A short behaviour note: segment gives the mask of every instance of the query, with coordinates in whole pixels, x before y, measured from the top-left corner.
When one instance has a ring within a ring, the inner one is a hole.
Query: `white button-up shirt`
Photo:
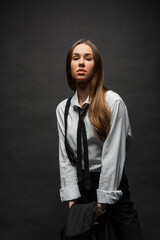
[[[109,90],[106,94],[106,100],[110,108],[111,112],[111,126],[109,134],[104,142],[100,140],[96,131],[91,123],[88,114],[88,110],[84,118],[86,128],[88,144],[89,167],[89,171],[94,172],[100,172],[99,186],[97,190],[97,200],[99,203],[114,204],[120,199],[123,194],[121,190],[118,190],[120,182],[122,177],[126,155],[126,140],[127,136],[131,136],[131,131],[129,119],[127,109],[125,104],[119,95],[113,91]],[[71,164],[66,152],[64,141],[65,133],[64,116],[64,112],[67,100],[66,98],[58,105],[56,110],[57,120],[59,139],[59,156],[60,176],[60,180],[61,186],[60,193],[61,201],[66,201],[80,198],[80,193],[78,185],[77,172],[76,166]],[[71,100],[71,104],[69,110],[68,119],[68,123],[67,138],[72,149],[77,155],[77,127],[79,119],[78,111],[76,106],[80,107],[78,100],[77,90]],[[89,96],[81,107],[83,107],[86,103],[89,104]]]

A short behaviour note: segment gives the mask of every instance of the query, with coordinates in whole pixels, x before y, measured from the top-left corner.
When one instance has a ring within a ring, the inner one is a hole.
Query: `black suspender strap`
[[[71,163],[77,165],[77,171],[78,181],[80,188],[83,188],[84,185],[87,190],[91,189],[91,182],[89,173],[89,169],[88,150],[88,145],[86,133],[85,124],[83,118],[87,111],[88,107],[88,105],[85,109],[77,107],[79,114],[79,119],[77,131],[77,158],[74,152],[70,146],[67,137],[67,118],[68,116],[71,99],[72,98],[69,98],[66,103],[65,111],[64,115],[65,129],[65,146],[68,157]],[[84,159],[84,173],[83,175],[82,164],[82,139],[80,138],[83,138]]]
[[[67,126],[68,128],[67,123],[67,119],[70,105],[71,99],[73,97],[69,97],[71,98],[68,98],[65,109],[64,117],[65,127],[65,146],[68,157],[71,163],[76,164],[76,157],[72,149],[69,144],[69,143],[67,139]]]

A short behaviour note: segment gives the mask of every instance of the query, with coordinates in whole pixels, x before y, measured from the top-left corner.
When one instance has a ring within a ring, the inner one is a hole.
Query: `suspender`
[[[71,99],[73,97],[69,97],[71,98],[68,98],[65,108],[64,118],[65,126],[65,146],[68,157],[71,163],[76,164],[76,156],[74,152],[70,146],[68,141],[67,138],[67,126],[68,128],[67,123],[67,119],[70,105]]]
[[[89,198],[88,197],[89,191],[91,190],[92,186],[89,172],[88,159],[88,145],[86,150],[86,148],[85,148],[87,144],[84,146],[83,146],[86,154],[84,157],[84,171],[83,173],[82,166],[82,160],[81,156],[82,152],[81,153],[82,149],[79,148],[79,144],[81,144],[81,139],[79,143],[79,137],[81,133],[83,137],[83,141],[84,145],[86,140],[87,142],[86,136],[86,129],[84,129],[85,127],[83,120],[80,118],[82,117],[80,114],[79,118],[78,127],[79,128],[81,129],[77,129],[77,157],[75,154],[73,150],[69,144],[67,137],[67,119],[70,105],[71,99],[72,98],[69,98],[66,103],[64,115],[65,131],[65,144],[66,152],[71,163],[77,165],[77,173],[79,189],[81,194],[82,199],[87,202]],[[78,132],[78,130],[82,131],[83,132]],[[85,112],[87,109],[86,107],[86,109]],[[85,137],[84,135],[85,132]],[[82,128],[83,126],[83,130]]]

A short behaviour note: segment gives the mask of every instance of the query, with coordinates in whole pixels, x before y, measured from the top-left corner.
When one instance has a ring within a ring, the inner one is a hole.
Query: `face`
[[[91,48],[91,47],[84,43],[83,43],[76,46],[73,51],[71,61],[71,72],[72,76],[76,81],[77,85],[79,83],[87,83],[92,79],[94,72],[94,61],[93,52]]]

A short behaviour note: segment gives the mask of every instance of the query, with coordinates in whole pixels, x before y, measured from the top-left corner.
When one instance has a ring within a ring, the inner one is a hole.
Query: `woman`
[[[59,138],[59,155],[61,186],[60,193],[61,201],[69,201],[69,209],[74,204],[81,202],[86,202],[97,201],[97,209],[95,218],[92,224],[95,226],[97,239],[107,239],[138,240],[143,239],[136,212],[130,199],[130,194],[128,188],[128,184],[124,169],[125,161],[130,143],[131,137],[131,130],[126,106],[120,96],[114,92],[105,88],[103,84],[103,66],[100,54],[97,48],[91,41],[82,39],[74,43],[68,52],[66,64],[67,78],[70,88],[74,90],[74,94],[70,102],[67,119],[68,131],[65,130],[64,114],[66,106],[67,99],[61,102],[56,109]],[[72,152],[72,159],[69,152]]]

